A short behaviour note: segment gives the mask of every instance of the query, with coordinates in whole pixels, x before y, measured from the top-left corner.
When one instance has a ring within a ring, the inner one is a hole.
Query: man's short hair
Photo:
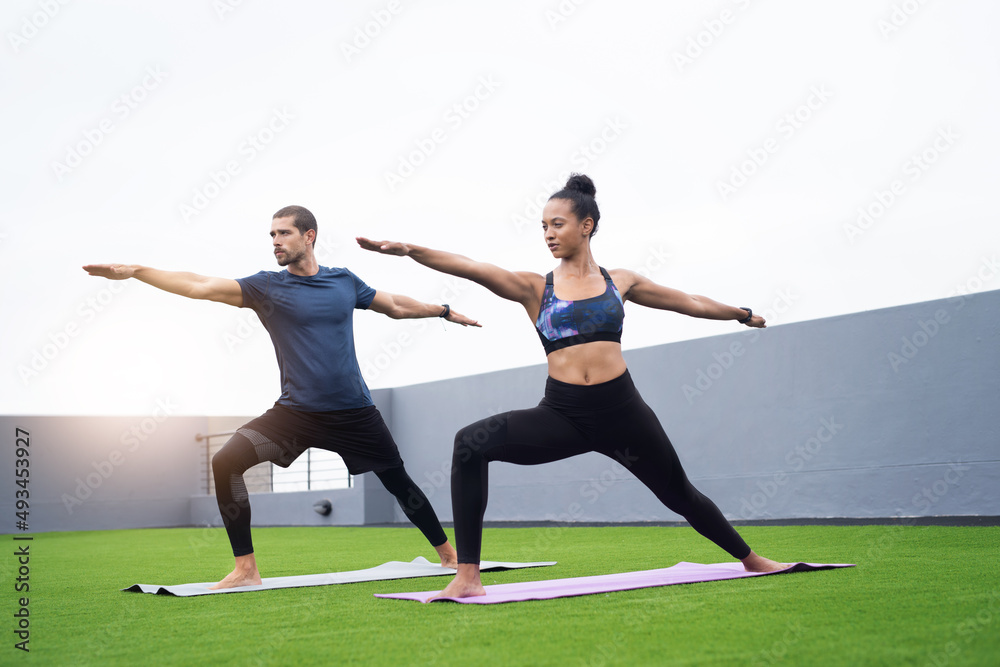
[[[318,236],[318,230],[316,218],[309,210],[301,206],[291,205],[283,208],[276,212],[272,217],[275,219],[287,217],[292,217],[294,225],[302,235],[308,230],[314,230]]]

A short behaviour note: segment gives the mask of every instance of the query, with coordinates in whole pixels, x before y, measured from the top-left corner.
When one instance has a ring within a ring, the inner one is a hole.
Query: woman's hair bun
[[[576,173],[572,173],[569,177],[566,183],[565,190],[577,191],[592,197],[596,196],[596,187],[591,178],[583,174]]]

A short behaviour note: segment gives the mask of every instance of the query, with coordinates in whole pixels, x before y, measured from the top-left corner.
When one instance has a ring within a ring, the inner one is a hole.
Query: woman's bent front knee
[[[455,463],[465,463],[475,458],[489,457],[487,452],[505,443],[506,437],[508,412],[491,416],[462,428],[456,434],[454,444],[454,455],[453,459]]]

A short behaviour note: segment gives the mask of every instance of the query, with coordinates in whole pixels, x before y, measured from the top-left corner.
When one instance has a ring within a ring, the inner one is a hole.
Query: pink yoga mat
[[[674,566],[660,569],[603,575],[485,586],[486,595],[466,598],[437,598],[433,601],[450,601],[468,604],[490,604],[531,600],[540,600],[671,585],[763,576],[786,573],[848,567],[853,564],[830,564],[796,563],[782,570],[768,573],[756,573],[746,572],[740,563],[705,564],[681,562]],[[412,593],[376,594],[376,597],[419,601],[423,602],[439,591],[425,591]]]

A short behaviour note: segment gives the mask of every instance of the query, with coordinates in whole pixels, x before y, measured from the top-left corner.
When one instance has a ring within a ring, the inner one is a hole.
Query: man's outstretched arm
[[[429,304],[420,302],[410,297],[381,291],[377,291],[368,309],[388,316],[394,319],[440,317],[447,309],[442,305]],[[477,321],[471,319],[449,308],[445,319],[466,326],[480,327]]]
[[[215,301],[238,307],[243,307],[242,290],[237,280],[203,276],[188,272],[165,271],[137,265],[107,264],[82,266],[89,274],[114,280],[136,279],[168,292],[189,298]]]

